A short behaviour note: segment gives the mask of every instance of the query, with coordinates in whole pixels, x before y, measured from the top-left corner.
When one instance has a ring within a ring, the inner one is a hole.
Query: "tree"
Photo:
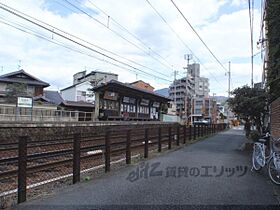
[[[248,86],[243,86],[232,91],[232,93],[234,97],[229,99],[228,100],[229,107],[242,119],[246,120],[250,120],[254,122],[257,126],[257,130],[260,131],[263,123],[262,120],[263,115],[266,114],[266,101],[267,95],[264,90],[257,88],[251,88]]]
[[[270,101],[271,102],[277,98],[280,97],[280,65],[280,15],[279,17],[280,9],[280,1],[278,0],[268,0],[267,2],[266,21],[267,28],[268,50],[267,83],[269,93],[269,97]]]
[[[11,83],[13,84],[8,84],[6,88],[6,93],[7,91],[6,96],[7,102],[12,103],[16,103],[17,97],[22,96],[26,96],[27,94],[27,86],[26,84],[18,83]]]

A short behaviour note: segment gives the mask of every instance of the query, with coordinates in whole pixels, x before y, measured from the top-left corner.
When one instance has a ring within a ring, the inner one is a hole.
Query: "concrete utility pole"
[[[230,88],[231,74],[231,63],[229,60],[229,65],[228,80],[228,98],[230,98]],[[229,106],[228,104],[227,111],[227,123],[228,125],[227,126],[229,127]]]
[[[177,109],[176,98],[176,91],[177,93],[176,88],[176,79],[178,72],[179,71],[174,70],[174,99],[175,109],[176,111],[175,111],[177,114]]]
[[[187,91],[187,82],[188,72],[190,60],[192,59],[192,54],[185,54],[184,57],[185,60],[187,60],[187,66],[186,71],[187,69],[186,74],[186,86],[185,101],[185,109],[184,107],[185,111],[185,119],[187,123],[188,117],[187,119],[187,114],[188,106],[187,108],[188,103],[187,102],[188,98],[187,93],[188,89]]]

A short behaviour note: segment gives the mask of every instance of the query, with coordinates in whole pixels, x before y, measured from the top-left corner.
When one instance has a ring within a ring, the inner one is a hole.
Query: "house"
[[[142,89],[126,83],[122,83],[115,80],[110,80],[112,81],[100,85],[92,89],[95,93],[95,118],[101,120],[162,120],[162,114],[166,113],[168,108],[168,103],[169,99],[165,97],[152,92],[147,90]]]
[[[59,105],[60,110],[67,111],[68,115],[70,115],[71,118],[74,118],[78,120],[79,121],[93,121],[94,119],[94,112],[95,108],[94,104],[82,101],[77,101],[79,102],[73,101],[67,101],[65,100],[61,102],[60,107]]]
[[[20,91],[24,93],[24,96],[35,97],[43,94],[43,89],[49,86],[49,84],[29,74],[23,70],[18,70],[20,71],[17,71],[6,74],[0,76],[0,95],[3,99],[4,98],[6,97],[8,92],[11,85],[16,84],[23,84],[23,86],[21,86],[25,89]],[[6,100],[2,99],[2,103]]]
[[[153,92],[154,91],[154,87],[150,85],[151,84],[145,82],[141,80],[136,81],[131,83],[128,83],[134,87],[141,89],[142,89]]]
[[[96,86],[110,81],[111,80],[117,80],[119,75],[115,74],[106,72],[96,71],[91,71],[91,72],[87,74],[86,71],[82,71],[77,73],[73,75],[73,85],[72,85],[61,90],[61,94],[63,99],[68,101],[72,101],[76,102],[81,101],[90,103],[94,103],[95,97],[94,99],[94,95],[92,91],[90,91],[91,88]]]
[[[63,99],[61,95],[58,91],[46,90],[44,90],[43,95],[46,98],[52,103],[58,106],[60,104],[63,102]]]
[[[118,75],[113,73],[98,71],[91,71],[91,72],[87,74],[86,71],[81,71],[83,72],[79,72],[73,75],[73,85],[83,82],[87,81],[91,82],[93,87],[94,87],[100,84],[108,82],[111,80],[118,80]]]
[[[84,81],[70,86],[65,88],[60,91],[61,93],[61,95],[64,100],[71,101],[80,102],[78,101],[93,103],[94,101],[94,95],[90,90],[92,87],[91,83],[88,81]]]

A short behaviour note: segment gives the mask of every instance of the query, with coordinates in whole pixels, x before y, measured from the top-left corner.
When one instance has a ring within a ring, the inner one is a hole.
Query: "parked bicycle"
[[[261,137],[258,141],[254,143],[252,158],[252,169],[253,169],[257,171],[261,170],[266,164],[267,162],[269,176],[273,183],[280,185],[280,138],[276,139],[274,139],[268,132],[265,136]]]

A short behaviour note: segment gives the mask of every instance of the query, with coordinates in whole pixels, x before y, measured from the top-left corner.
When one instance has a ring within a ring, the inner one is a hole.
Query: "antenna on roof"
[[[19,60],[18,63],[18,70],[22,69],[21,68],[21,60]]]

